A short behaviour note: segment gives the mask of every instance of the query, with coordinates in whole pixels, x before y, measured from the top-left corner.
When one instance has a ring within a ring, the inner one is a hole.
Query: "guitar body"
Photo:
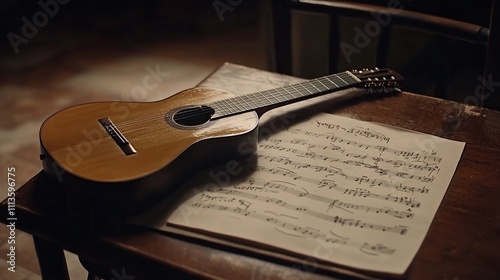
[[[91,103],[68,108],[53,115],[44,122],[40,130],[40,139],[44,171],[60,182],[67,195],[79,200],[84,196],[90,200],[105,207],[118,209],[123,214],[137,212],[163,197],[167,192],[200,169],[207,165],[226,160],[251,156],[256,152],[258,116],[254,111],[209,121],[204,115],[197,117],[200,105],[207,104],[234,96],[227,92],[205,88],[196,88],[184,91],[164,100],[149,103],[109,102]],[[194,114],[196,116],[186,121],[181,116]]]

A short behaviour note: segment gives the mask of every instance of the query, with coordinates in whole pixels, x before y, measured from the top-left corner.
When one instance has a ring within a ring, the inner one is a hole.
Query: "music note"
[[[360,250],[361,251],[364,253],[372,255],[377,255],[381,254],[392,255],[396,250],[392,248],[387,247],[387,246],[380,244],[378,244],[372,245],[366,242],[361,245]]]

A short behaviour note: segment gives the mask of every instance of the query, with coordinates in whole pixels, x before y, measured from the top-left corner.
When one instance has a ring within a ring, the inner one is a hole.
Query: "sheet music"
[[[308,257],[366,270],[397,274],[405,272],[418,250],[424,238],[455,171],[465,144],[424,134],[328,114],[320,114],[260,141],[255,169],[242,180],[237,180],[243,167],[235,165],[209,172],[193,188],[159,228],[169,224],[245,239],[295,252]]]

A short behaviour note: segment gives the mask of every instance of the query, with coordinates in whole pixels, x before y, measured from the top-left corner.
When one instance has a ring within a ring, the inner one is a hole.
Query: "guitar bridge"
[[[107,117],[98,120],[99,122],[115,142],[127,156],[132,155],[138,153],[135,149],[128,141],[119,130],[111,120]]]

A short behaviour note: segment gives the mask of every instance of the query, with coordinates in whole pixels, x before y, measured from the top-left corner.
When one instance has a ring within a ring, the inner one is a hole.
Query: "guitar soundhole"
[[[213,108],[206,106],[198,106],[194,107],[190,107],[176,111],[173,115],[172,118],[175,123],[184,126],[198,126],[207,123],[215,112]]]

